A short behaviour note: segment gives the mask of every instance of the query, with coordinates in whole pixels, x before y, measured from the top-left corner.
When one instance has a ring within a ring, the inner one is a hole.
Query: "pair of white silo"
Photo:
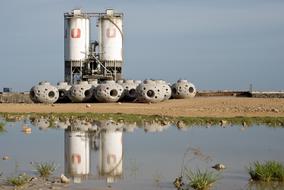
[[[114,77],[114,80],[121,78],[123,59],[123,35],[122,26],[123,14],[119,13],[115,13],[113,9],[107,9],[105,13],[85,13],[80,10],[75,9],[75,10],[64,14],[64,46],[65,72],[64,70],[65,81],[70,84],[74,84],[78,81],[83,80],[83,75],[89,71],[90,69],[91,75],[86,75],[87,78],[92,75],[95,76],[95,72],[97,73],[96,77],[107,77],[107,73]],[[97,21],[98,33],[98,43],[91,42],[91,17],[98,17]],[[96,46],[98,46],[98,50],[96,50]]]

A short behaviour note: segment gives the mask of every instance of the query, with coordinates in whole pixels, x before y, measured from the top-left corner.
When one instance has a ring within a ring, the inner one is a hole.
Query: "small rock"
[[[119,102],[117,103],[120,105],[123,103]]]
[[[36,177],[31,177],[30,181],[35,181],[39,178]]]
[[[244,121],[243,120],[242,125],[243,127],[247,127],[247,123]]]
[[[22,127],[22,132],[24,132],[26,134],[30,134],[32,131],[33,130],[29,127],[25,126]]]
[[[61,183],[69,183],[71,181],[63,174],[61,174],[60,179],[61,179]]]
[[[86,108],[90,108],[92,106],[90,104],[86,104]]]
[[[9,157],[7,156],[3,156],[3,158],[1,159],[5,160],[9,160]]]
[[[58,190],[62,188],[59,187],[52,186],[48,189]]]
[[[52,107],[55,107],[55,104],[51,104]]]
[[[219,163],[211,167],[217,170],[222,170],[226,168],[225,165]]]
[[[174,180],[173,184],[175,185],[176,189],[183,189],[181,188],[185,185],[184,184],[182,181],[182,177],[178,177]]]
[[[279,110],[275,108],[271,109],[271,111],[275,113],[279,113]]]

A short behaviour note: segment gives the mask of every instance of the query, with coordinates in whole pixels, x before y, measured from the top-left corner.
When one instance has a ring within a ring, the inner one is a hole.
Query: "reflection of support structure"
[[[123,131],[102,131],[100,134],[100,140],[99,161],[99,174],[101,177],[105,177],[108,183],[111,183],[115,181],[115,179],[118,179],[122,177],[123,169],[122,164],[123,166],[123,154],[122,135]]]
[[[75,184],[76,183],[80,183],[82,179],[86,179],[90,173],[90,139],[88,133],[89,132],[74,130],[76,131],[72,131],[70,125],[65,131],[65,174],[73,178]]]
[[[123,40],[122,25],[123,13],[115,13],[113,9],[109,9],[104,13],[84,13],[79,10],[73,10],[72,12],[64,14],[64,39],[65,75],[65,81],[71,84],[77,83],[79,81],[84,80],[88,80],[88,81],[96,79],[103,80],[116,80],[122,78],[123,52]],[[91,42],[90,37],[90,19],[93,17],[97,17],[99,30],[98,34],[99,34],[98,41]]]

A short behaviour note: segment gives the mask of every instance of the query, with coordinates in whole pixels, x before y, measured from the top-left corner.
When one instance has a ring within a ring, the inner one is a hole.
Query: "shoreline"
[[[154,115],[176,117],[284,117],[284,99],[272,98],[254,98],[232,97],[198,97],[190,99],[173,99],[163,102],[150,104],[140,103],[128,103],[124,102],[114,103],[78,103],[56,104],[24,104],[4,103],[0,104],[0,113],[105,113],[126,114],[149,115]]]
[[[112,120],[119,123],[139,123],[143,125],[149,123],[154,123],[162,125],[171,124],[178,126],[207,125],[234,125],[232,124],[247,126],[254,124],[260,125],[279,126],[284,127],[284,99],[250,98],[224,97],[200,97],[191,99],[171,100],[164,102],[153,104],[131,103],[96,103],[58,104],[51,105],[49,104],[0,104],[0,115],[8,121],[18,120],[25,117],[34,118],[45,118],[49,121],[51,126],[54,121],[59,120],[65,121],[68,120],[84,120],[89,121]]]

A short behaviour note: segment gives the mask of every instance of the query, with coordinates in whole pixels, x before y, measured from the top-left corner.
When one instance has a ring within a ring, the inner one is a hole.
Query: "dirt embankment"
[[[284,99],[271,98],[248,98],[226,97],[196,97],[198,98],[176,100],[176,99],[154,104],[130,103],[96,103],[88,104],[84,103],[72,104],[57,104],[53,105],[39,104],[0,104],[0,112],[9,112],[28,113],[32,112],[39,113],[45,113],[56,112],[54,113],[67,112],[82,113],[86,112],[105,113],[119,113],[132,114],[155,115],[180,116],[204,117],[209,116],[216,117],[253,116],[280,116],[284,117]]]

